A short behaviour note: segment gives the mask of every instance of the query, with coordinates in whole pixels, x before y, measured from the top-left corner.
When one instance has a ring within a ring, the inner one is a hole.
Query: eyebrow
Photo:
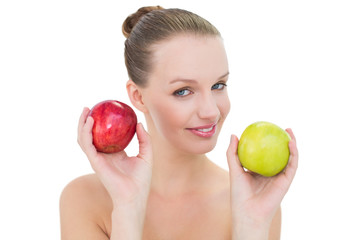
[[[196,83],[197,81],[193,79],[186,79],[182,78],[178,78],[176,79],[175,79],[171,81],[170,80],[170,84],[181,81],[182,82],[194,82]],[[226,73],[218,78],[218,80],[222,79],[229,75],[229,72]]]

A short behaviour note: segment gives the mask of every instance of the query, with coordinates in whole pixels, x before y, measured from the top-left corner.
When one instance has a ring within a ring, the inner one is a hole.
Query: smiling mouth
[[[213,126],[209,128],[198,129],[194,129],[201,132],[205,132],[206,133],[212,131],[210,130],[214,130],[213,129],[216,125]]]
[[[213,136],[216,132],[216,128],[217,124],[218,123],[214,124],[199,127],[195,128],[188,128],[188,130],[194,134],[200,137],[208,138]]]

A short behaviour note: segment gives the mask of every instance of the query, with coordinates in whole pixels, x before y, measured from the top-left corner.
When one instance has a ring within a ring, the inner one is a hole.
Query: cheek
[[[150,113],[156,127],[159,130],[164,134],[162,135],[167,135],[178,131],[182,131],[186,126],[188,122],[189,118],[192,114],[191,106],[186,106],[186,104],[172,101],[168,99],[164,100],[160,100],[154,101],[151,110],[150,108]]]
[[[223,119],[225,119],[228,114],[230,111],[231,106],[230,101],[228,97],[228,95],[226,95],[222,97],[218,100],[218,107],[220,112]]]

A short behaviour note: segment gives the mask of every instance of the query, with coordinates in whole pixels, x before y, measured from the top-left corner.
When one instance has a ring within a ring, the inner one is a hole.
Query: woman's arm
[[[123,206],[117,208],[112,211],[112,227],[111,240],[130,239],[138,240],[142,239],[142,236],[145,216],[146,206]]]
[[[130,157],[123,151],[117,153],[107,154],[97,152],[92,141],[92,129],[94,122],[92,118],[88,116],[90,109],[84,108],[79,120],[78,131],[78,143],[86,155],[91,165],[106,191],[112,203],[112,225],[111,240],[124,239],[140,240],[142,236],[143,226],[152,173],[152,151],[150,137],[141,124],[137,124],[136,133],[139,143],[139,155]],[[83,186],[79,186],[78,181],[67,186],[62,194],[60,204],[61,217],[63,240],[74,239],[109,239],[96,221],[94,216],[96,203],[90,204],[97,193]]]
[[[269,240],[280,240],[281,232],[281,206],[276,213],[272,221],[269,232]]]
[[[273,220],[277,214],[282,200],[289,188],[297,170],[298,162],[298,151],[296,145],[296,139],[291,129],[286,129],[292,138],[289,143],[290,155],[289,163],[284,171],[273,177],[266,177],[250,172],[246,172],[241,165],[237,155],[237,151],[238,139],[233,135],[230,143],[227,153],[231,183],[231,199],[233,235],[234,240],[242,239],[243,240],[269,240],[270,234],[274,234]]]

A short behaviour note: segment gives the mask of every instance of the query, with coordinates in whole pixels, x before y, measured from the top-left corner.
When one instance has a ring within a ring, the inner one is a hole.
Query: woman
[[[126,83],[127,91],[132,104],[145,115],[148,133],[144,129],[140,122],[137,126],[136,132],[139,143],[139,154],[135,157],[128,157],[125,152],[110,154],[98,153],[93,146],[91,131],[94,119],[87,117],[89,109],[85,108],[79,120],[78,141],[89,160],[96,174],[84,176],[74,180],[63,191],[60,202],[61,227],[62,239],[132,239],[275,239],[279,239],[281,219],[280,204],[290,185],[297,168],[297,151],[295,139],[291,129],[286,129],[292,138],[289,144],[291,155],[286,170],[273,178],[265,178],[244,170],[240,164],[236,154],[238,139],[232,135],[227,154],[229,173],[212,163],[205,155],[215,147],[220,130],[230,109],[230,104],[226,90],[229,72],[226,54],[220,34],[217,29],[204,19],[188,11],[177,9],[163,9],[159,7],[144,7],[128,17],[123,24],[123,31],[127,39],[125,43],[125,60],[130,80]]]

